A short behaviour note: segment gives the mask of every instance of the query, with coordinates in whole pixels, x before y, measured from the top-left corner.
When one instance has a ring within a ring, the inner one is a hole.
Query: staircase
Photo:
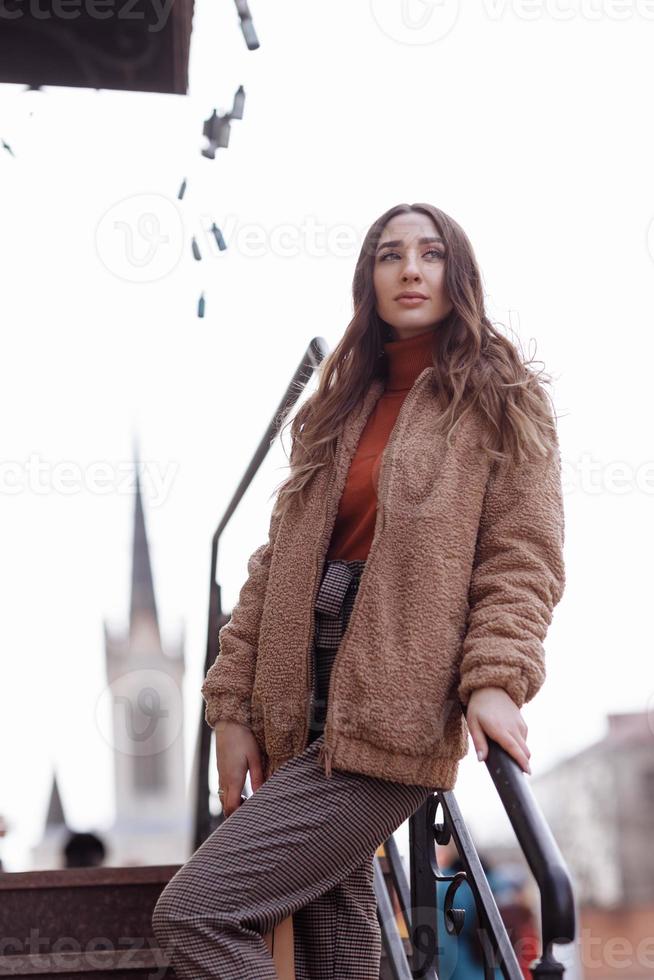
[[[115,980],[119,978],[165,980],[173,976],[151,930],[151,916],[159,894],[176,871],[177,865],[142,867],[99,867],[11,873],[0,872],[0,977],[25,978],[51,977],[57,980]]]
[[[152,932],[151,918],[158,896],[180,865],[142,867],[100,867],[0,874],[0,977],[67,980],[146,980],[173,980],[175,974]],[[384,980],[393,976],[384,950],[380,978]],[[406,954],[410,952],[408,936],[404,941]]]

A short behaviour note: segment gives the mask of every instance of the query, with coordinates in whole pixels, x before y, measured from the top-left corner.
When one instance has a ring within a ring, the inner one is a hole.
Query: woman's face
[[[428,215],[415,212],[395,216],[387,223],[381,236],[375,257],[373,277],[378,315],[392,327],[396,339],[404,339],[426,332],[446,317],[453,307],[445,286],[445,246],[433,221]],[[403,292],[416,293],[425,298],[404,302],[399,298]]]

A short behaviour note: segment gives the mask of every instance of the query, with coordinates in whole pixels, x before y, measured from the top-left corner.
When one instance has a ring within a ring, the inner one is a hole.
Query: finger
[[[226,819],[234,813],[238,808],[238,806],[230,809],[225,809],[224,814]]]
[[[523,748],[523,743],[519,742],[517,738],[510,732],[505,730],[497,740],[518,763],[525,772],[531,774],[529,759]]]
[[[523,752],[526,758],[529,759],[531,753],[525,738],[523,734],[520,730],[515,731],[509,728],[509,732],[518,744]]]
[[[263,782],[263,771],[260,752],[255,750],[248,755],[247,759],[253,793],[259,789]]]
[[[484,733],[480,725],[475,718],[471,718],[467,723],[478,759],[482,761],[487,758],[488,750],[488,744]]]
[[[226,816],[230,815],[237,809],[241,802],[241,791],[236,783],[231,783],[226,790],[223,799],[223,804]]]

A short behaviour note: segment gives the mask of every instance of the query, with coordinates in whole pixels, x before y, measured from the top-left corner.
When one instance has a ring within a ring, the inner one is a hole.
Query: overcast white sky
[[[419,3],[373,2],[250,4],[262,48],[247,52],[232,4],[198,0],[194,23],[189,97],[48,88],[40,94],[0,85],[0,133],[16,154],[0,151],[0,167],[3,460],[22,489],[11,493],[3,482],[1,590],[0,809],[12,827],[1,852],[8,871],[30,867],[28,849],[41,835],[53,770],[56,766],[69,824],[78,829],[107,827],[113,812],[111,755],[94,718],[105,684],[102,623],[123,624],[127,611],[133,501],[129,467],[133,432],[140,438],[147,522],[162,628],[172,638],[186,624],[186,753],[190,763],[198,717],[206,634],[210,537],[306,345],[316,335],[335,345],[351,316],[350,283],[362,236],[378,214],[397,202],[431,201],[461,222],[474,245],[483,273],[490,317],[514,329],[553,375],[565,479],[567,588],[547,638],[548,680],[536,699],[524,708],[534,776],[603,735],[607,712],[652,710],[652,640],[645,613],[650,604],[654,473],[651,412],[654,134],[650,122],[654,23],[645,3],[483,4]],[[219,571],[227,609],[238,594],[249,555],[268,532],[268,494],[284,474],[282,451],[272,454],[224,538]],[[459,771],[458,797],[480,841],[496,829],[497,809],[490,777],[471,752]],[[239,84],[246,89],[245,119],[232,123],[231,145],[211,162],[200,156],[202,123],[214,107],[226,111]],[[138,216],[155,211],[166,239],[149,254],[151,231]],[[223,230],[229,249],[220,253],[207,232],[214,219]],[[95,462],[110,467],[106,491],[92,483]],[[194,263],[188,242],[195,233],[205,258]],[[29,458],[42,466],[38,486],[28,475]],[[195,316],[201,289],[208,300],[205,319]],[[184,175],[189,189],[181,203],[175,196]],[[66,482],[56,467],[71,463]]]

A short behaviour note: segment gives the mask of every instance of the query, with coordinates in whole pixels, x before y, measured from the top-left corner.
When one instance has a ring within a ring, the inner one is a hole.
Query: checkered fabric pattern
[[[315,740],[324,729],[328,699],[329,685],[333,663],[352,611],[358,591],[359,582],[365,566],[365,560],[339,560],[328,561],[325,565],[321,582],[314,606],[315,631],[313,655],[314,661],[314,700],[309,729],[309,742]]]
[[[351,613],[358,590],[359,581],[366,564],[365,560],[333,560],[326,563],[322,580],[314,606],[314,613],[316,626],[315,645],[319,648],[338,648]]]
[[[284,763],[207,838],[162,890],[153,912],[152,927],[162,949],[167,952],[178,980],[276,980],[276,971],[263,935],[289,915],[293,914],[296,980],[379,980],[382,937],[373,882],[373,861],[378,847],[435,791],[424,786],[403,784],[336,769],[328,780],[318,758],[325,735],[321,735],[300,754]]]

